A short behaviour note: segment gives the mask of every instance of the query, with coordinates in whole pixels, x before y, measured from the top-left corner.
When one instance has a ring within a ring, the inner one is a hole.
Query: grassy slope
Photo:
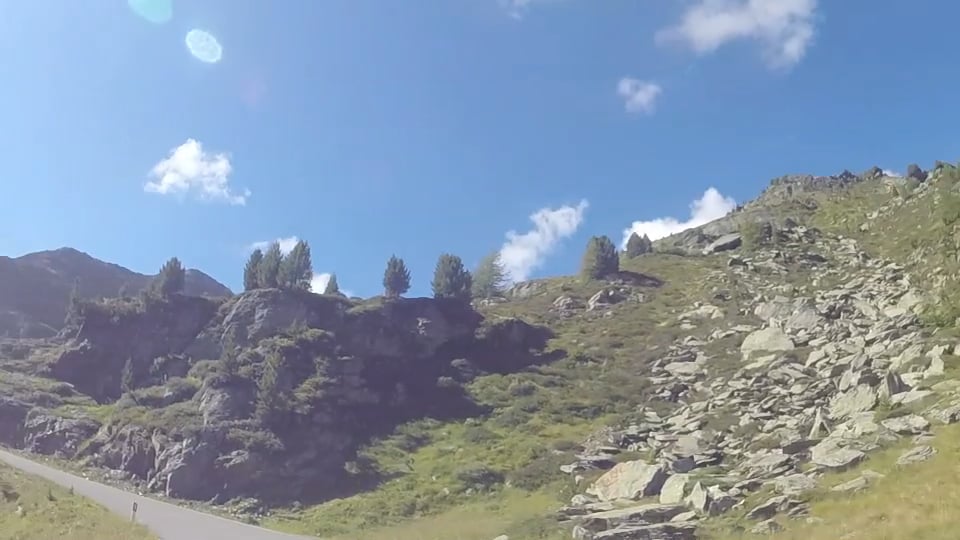
[[[569,533],[556,531],[542,515],[568,500],[573,488],[552,473],[532,449],[552,445],[559,449],[602,426],[623,418],[644,399],[643,363],[683,332],[676,327],[662,324],[698,300],[710,298],[709,276],[722,272],[724,259],[655,254],[627,262],[624,267],[666,279],[662,289],[648,291],[648,302],[622,310],[609,319],[551,319],[548,305],[561,293],[585,299],[602,286],[569,279],[548,280],[544,290],[530,298],[487,308],[489,315],[517,316],[548,325],[558,333],[554,345],[589,361],[586,366],[567,360],[527,374],[482,378],[471,388],[479,400],[496,407],[494,414],[479,425],[495,434],[495,442],[479,440],[471,427],[445,425],[426,428],[430,441],[403,464],[406,475],[364,495],[315,507],[295,516],[297,521],[276,520],[273,524],[286,529],[325,534],[346,534],[364,531],[364,537],[407,539],[455,538],[466,540],[485,540],[504,532],[513,539],[566,538]],[[951,229],[941,219],[956,202],[954,187],[958,177],[952,171],[920,193],[894,192],[878,181],[861,184],[844,193],[818,196],[819,208],[811,215],[797,216],[796,208],[786,204],[782,211],[829,231],[857,238],[870,253],[907,264],[918,278],[935,273],[953,279],[960,268],[955,259],[944,256],[941,246]],[[933,502],[920,496],[954,481],[960,473],[947,456],[960,444],[960,428],[946,428],[936,444],[943,446],[937,459],[902,472],[894,469],[896,448],[877,455],[864,466],[889,475],[872,493],[851,497],[814,493],[814,514],[826,520],[822,526],[801,526],[799,521],[788,523],[784,538],[835,538],[839,521],[872,531],[856,538],[947,538],[943,536],[923,536],[923,522],[950,523],[950,508],[960,510],[960,497],[943,497]],[[518,466],[541,479],[543,488],[526,491],[511,489],[483,495],[428,496],[455,482],[457,463],[481,463],[509,473]],[[370,452],[383,464],[403,454],[395,440],[377,444]],[[902,523],[895,528],[884,527],[879,515],[893,516]],[[728,533],[736,522],[736,517],[720,522]],[[530,383],[537,387],[532,393],[517,391]],[[935,505],[936,521],[928,516]],[[886,537],[879,529],[894,531]]]
[[[932,444],[939,452],[929,461],[918,465],[898,466],[896,460],[905,448],[904,444],[876,453],[854,470],[826,477],[818,490],[807,497],[813,501],[811,515],[815,518],[812,523],[778,518],[778,522],[786,529],[782,533],[766,537],[778,540],[835,540],[841,538],[848,540],[952,540],[957,538],[957,528],[960,523],[960,490],[955,489],[960,479],[960,464],[955,460],[960,448],[960,425],[939,428]],[[858,494],[832,493],[829,488],[855,478],[867,470],[886,475]],[[749,532],[730,532],[740,527],[748,530],[755,523],[733,519],[733,524],[723,523],[714,534],[707,536],[711,540],[738,540],[757,537]]]
[[[6,493],[0,497],[0,540],[48,540],[58,538],[74,540],[135,540],[156,538],[139,526],[135,526],[110,513],[104,508],[82,497],[74,495],[44,480],[21,473],[4,465],[0,465],[0,485]],[[18,506],[23,508],[22,516],[17,514]]]
[[[805,496],[812,503],[811,522],[776,518],[785,531],[768,537],[777,540],[903,540],[953,540],[960,522],[960,465],[955,461],[960,448],[960,425],[936,428],[932,444],[939,452],[930,462],[899,467],[895,462],[910,440],[876,453],[854,470],[825,477],[819,489]],[[953,322],[960,313],[955,299],[960,263],[950,250],[957,232],[953,218],[960,208],[960,173],[950,168],[922,190],[914,192],[901,190],[897,196],[875,182],[856,186],[842,198],[824,199],[812,222],[821,228],[856,238],[871,255],[884,257],[906,265],[917,282],[929,292],[931,307],[926,320],[940,336],[956,336]],[[737,540],[757,537],[747,532],[752,524],[735,515],[714,524],[709,540]],[[866,490],[855,494],[832,493],[829,488],[858,477],[865,469],[886,475]],[[946,357],[947,379],[960,380],[960,358]],[[756,495],[745,507],[762,502],[763,493]]]
[[[554,298],[565,294],[583,302],[605,285],[564,278],[545,280],[543,288],[528,298],[483,308],[489,317],[515,316],[551,327],[558,333],[551,346],[568,352],[566,359],[514,375],[481,377],[469,387],[476,400],[494,410],[489,417],[458,423],[417,422],[401,427],[394,436],[371,445],[366,454],[385,472],[396,477],[371,492],[273,516],[264,525],[290,531],[337,538],[432,539],[486,540],[506,532],[513,540],[567,538],[570,532],[559,530],[544,516],[570,499],[575,487],[557,470],[560,464],[572,461],[570,447],[598,429],[628,419],[638,405],[647,403],[646,363],[662,354],[664,347],[689,333],[676,325],[676,316],[698,300],[709,300],[726,269],[724,257],[682,257],[666,254],[654,254],[624,262],[624,268],[665,279],[664,287],[644,290],[645,302],[621,304],[610,319],[587,314],[563,320],[549,310]],[[798,215],[797,207],[787,204],[773,212],[803,219],[826,230],[855,237],[873,254],[908,264],[918,277],[943,276],[951,284],[960,266],[940,248],[951,230],[941,219],[957,200],[953,190],[957,175],[952,174],[920,193],[896,196],[879,182],[863,183],[840,195],[835,193],[819,197],[820,208],[811,215]],[[893,497],[899,485],[896,472],[877,488],[892,492],[866,503],[827,495],[813,512],[831,523],[831,516],[856,521],[857,504],[893,514],[913,513],[918,524],[929,510],[917,497]],[[912,475],[950,478],[959,474],[940,458],[930,463],[914,466]],[[818,533],[791,522],[786,535],[803,534],[814,539],[836,537],[829,525]],[[484,476],[503,477],[511,487],[485,487]],[[845,512],[830,513],[833,504],[851,504]],[[737,312],[736,289],[727,313]],[[882,462],[872,461],[866,467],[886,471]],[[729,534],[731,519],[722,522]],[[875,220],[867,217],[882,208]],[[797,275],[794,279],[807,280],[811,276]],[[953,444],[943,436],[940,444]]]
[[[365,538],[427,539],[438,538],[485,540],[507,532],[513,538],[566,538],[569,533],[560,531],[543,516],[567,502],[574,491],[569,479],[559,472],[558,466],[572,461],[570,447],[601,427],[627,417],[647,398],[644,363],[654,357],[682,331],[675,327],[659,327],[661,322],[672,317],[704,295],[704,276],[723,267],[724,260],[655,255],[626,262],[623,268],[651,275],[673,277],[663,287],[642,289],[647,299],[636,307],[625,306],[612,318],[591,314],[563,320],[548,310],[554,299],[564,294],[584,302],[606,285],[564,278],[545,281],[543,289],[527,299],[486,307],[488,317],[519,316],[531,322],[549,325],[558,334],[550,346],[568,351],[566,359],[514,375],[481,377],[469,387],[476,400],[494,409],[490,417],[459,423],[438,424],[425,421],[404,426],[396,436],[371,446],[368,453],[384,471],[401,475],[372,492],[312,507],[300,512],[278,515],[264,524],[288,531],[329,536],[353,537],[361,531]],[[470,489],[469,472],[484,468],[503,475],[513,488],[495,487],[490,491]]]

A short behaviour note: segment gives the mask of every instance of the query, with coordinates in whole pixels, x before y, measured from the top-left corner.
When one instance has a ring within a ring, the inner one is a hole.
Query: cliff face
[[[142,381],[152,369],[154,360],[181,353],[196,337],[216,313],[220,301],[199,297],[177,296],[168,300],[148,299],[146,306],[141,299],[117,299],[105,304],[88,304],[82,319],[75,328],[66,328],[63,333],[70,337],[61,355],[50,365],[51,374],[58,379],[73,384],[77,390],[104,404],[117,399],[121,393],[121,375],[126,362],[130,361],[136,376]]]
[[[357,449],[372,438],[388,434],[399,424],[421,417],[450,418],[481,413],[461,385],[480,373],[513,371],[544,359],[536,352],[544,348],[550,332],[510,318],[490,325],[466,303],[422,298],[373,301],[359,305],[340,297],[276,290],[257,290],[223,301],[191,297],[118,301],[87,306],[77,326],[64,329],[58,354],[49,362],[49,374],[100,403],[100,415],[81,414],[65,419],[49,411],[36,410],[27,415],[22,404],[11,403],[0,410],[8,425],[0,435],[31,450],[85,460],[90,464],[118,470],[148,489],[181,498],[225,501],[240,496],[272,501],[324,499],[356,490],[378,474],[357,461]]]

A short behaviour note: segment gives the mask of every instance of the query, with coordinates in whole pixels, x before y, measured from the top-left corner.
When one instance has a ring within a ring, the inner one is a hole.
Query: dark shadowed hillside
[[[76,283],[80,297],[88,299],[117,297],[123,294],[134,295],[148,286],[155,276],[141,274],[115,264],[105,262],[72,248],[62,248],[54,250],[32,253],[16,258],[0,257],[0,337],[45,337],[53,335],[62,327],[70,295]],[[184,294],[192,296],[228,296],[232,294],[228,288],[199,270],[187,270]]]

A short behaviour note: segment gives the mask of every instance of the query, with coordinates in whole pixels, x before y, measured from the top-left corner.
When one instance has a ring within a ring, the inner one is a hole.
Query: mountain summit
[[[86,253],[69,247],[32,253],[15,258],[0,256],[0,336],[9,337],[36,338],[52,336],[62,327],[71,292],[76,285],[80,298],[89,299],[108,298],[135,294],[149,286],[155,276],[138,273],[118,265],[100,260]],[[185,294],[191,296],[231,296],[231,290],[200,270],[191,269],[186,272]]]

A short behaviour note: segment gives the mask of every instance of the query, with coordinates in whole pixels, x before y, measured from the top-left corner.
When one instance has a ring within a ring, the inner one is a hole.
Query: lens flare
[[[197,29],[193,29],[188,32],[185,39],[185,43],[191,54],[199,60],[208,63],[216,63],[220,61],[222,57],[222,47],[215,37],[211,34],[203,30]]]
[[[168,22],[172,17],[172,4],[171,0],[128,0],[128,7],[138,16],[150,22],[157,24],[162,24]]]

